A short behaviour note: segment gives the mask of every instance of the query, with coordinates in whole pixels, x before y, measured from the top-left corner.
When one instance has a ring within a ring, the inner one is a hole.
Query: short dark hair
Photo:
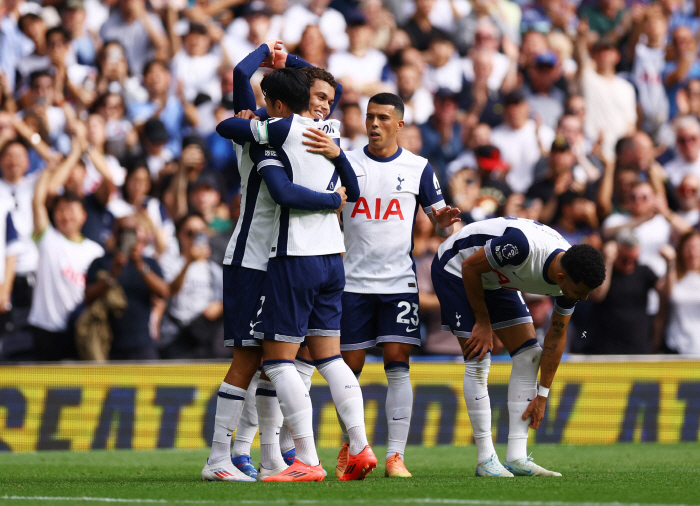
[[[77,193],[71,191],[67,191],[62,194],[56,197],[54,204],[54,211],[58,205],[62,203],[79,203],[83,208],[83,202],[81,198]]]
[[[392,93],[380,93],[375,95],[370,98],[369,103],[374,103],[380,105],[389,105],[394,106],[394,110],[399,119],[403,119],[404,115],[405,108],[404,103],[401,98],[397,95]]]
[[[147,75],[153,66],[159,65],[163,68],[169,73],[170,73],[170,69],[168,65],[165,61],[157,59],[155,59],[147,62],[144,66],[143,71],[143,76]]]
[[[51,28],[46,32],[45,39],[48,44],[50,39],[53,35],[57,33],[62,36],[64,42],[68,42],[70,40],[70,36],[67,30],[63,26],[59,25]]]
[[[53,81],[53,75],[47,70],[43,69],[41,70],[37,70],[31,73],[29,79],[30,88],[34,88],[37,80],[43,77],[50,77]]]
[[[175,225],[176,229],[176,234],[179,234],[182,228],[186,223],[189,220],[193,218],[197,218],[201,219],[204,223],[207,223],[205,218],[201,213],[194,211],[190,211],[178,220]]]
[[[589,245],[583,244],[578,245],[574,245],[565,252],[561,259],[561,266],[575,284],[582,282],[589,288],[594,289],[601,285],[605,278],[605,265],[603,257],[600,251]]]
[[[260,85],[264,95],[274,102],[278,100],[287,106],[294,114],[299,114],[305,111],[309,108],[310,93],[310,87],[309,80],[304,73],[299,70],[290,68],[282,68],[269,73],[264,76]]]
[[[19,139],[13,139],[4,144],[0,150],[0,158],[4,157],[4,156],[9,149],[11,147],[14,145],[18,145],[22,146],[28,153],[28,147],[26,143]]]
[[[300,68],[309,81],[309,87],[313,86],[316,80],[324,81],[330,85],[334,90],[337,89],[337,83],[334,78],[332,74],[324,69],[318,67],[312,66]]]

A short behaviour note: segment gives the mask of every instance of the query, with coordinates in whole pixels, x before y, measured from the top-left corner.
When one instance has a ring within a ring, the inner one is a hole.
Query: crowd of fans
[[[464,224],[501,215],[530,218],[552,226],[572,244],[588,243],[602,250],[607,266],[607,280],[574,312],[568,343],[570,353],[700,353],[700,57],[700,0],[533,0],[215,0],[3,0],[0,11],[0,360],[208,358],[226,356],[222,337],[222,258],[239,213],[240,191],[234,149],[213,130],[218,122],[233,115],[233,67],[265,40],[283,39],[286,51],[329,70],[344,87],[336,115],[343,127],[342,149],[361,149],[366,143],[364,112],[369,96],[382,91],[396,92],[406,103],[405,127],[399,135],[402,148],[429,158],[449,203],[460,208]],[[431,287],[429,266],[439,243],[426,216],[419,212],[415,228],[415,249],[426,354],[460,353],[456,339],[440,330],[439,305]],[[526,296],[539,335],[544,335],[553,304],[548,297]]]

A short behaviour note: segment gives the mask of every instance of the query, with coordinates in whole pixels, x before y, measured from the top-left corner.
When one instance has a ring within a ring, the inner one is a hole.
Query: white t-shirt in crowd
[[[80,242],[71,241],[51,226],[49,226],[38,241],[39,255],[39,263],[36,275],[36,283],[28,322],[34,326],[52,332],[64,331],[67,327],[69,316],[84,299],[86,283],[86,273],[93,260],[104,255],[104,250],[100,245],[88,239],[84,239]]]
[[[213,302],[223,301],[223,271],[220,266],[210,261],[204,260],[191,263],[186,272],[181,289],[170,299],[169,313],[180,322],[186,325],[199,315]],[[186,262],[183,256],[169,257],[160,262],[165,279],[169,284],[179,275]]]
[[[673,288],[670,299],[669,317],[666,334],[668,347],[680,354],[700,354],[700,273],[691,271],[678,281]]]
[[[414,93],[410,100],[404,102],[405,109],[404,116],[404,120],[407,125],[414,124],[418,125],[427,122],[430,117],[434,112],[434,107],[433,96],[425,87],[419,87]]]
[[[188,55],[186,51],[182,48],[173,58],[171,65],[171,69],[173,74],[173,78],[183,83],[183,92],[185,97],[188,102],[193,102],[199,93],[208,94],[211,98],[213,103],[218,104],[221,100],[221,85],[218,76],[218,71],[222,61],[222,56],[219,50],[213,50],[202,56],[195,57]]]
[[[37,245],[32,239],[33,229],[33,213],[32,202],[34,191],[40,172],[36,171],[24,177],[16,184],[12,184],[0,179],[0,190],[5,190],[4,194],[8,195],[13,206],[11,210],[13,222],[18,235],[21,250],[17,256],[15,269],[17,275],[25,275],[35,272],[37,268],[39,255]]]
[[[502,158],[510,164],[510,168],[505,180],[514,192],[525,193],[534,180],[534,168],[536,163],[542,157],[537,137],[537,128],[534,120],[529,120],[522,128],[515,130],[504,123],[493,129],[491,137],[493,145],[500,149]],[[546,148],[550,147],[555,137],[554,131],[546,125],[540,125],[539,130],[539,142]]]
[[[493,68],[487,82],[488,87],[493,91],[499,90],[508,71],[510,64],[510,59],[504,54],[493,50]],[[463,62],[464,68],[464,74],[467,81],[473,82],[475,77],[473,67],[473,60],[470,58],[464,58]]]
[[[688,161],[678,154],[663,166],[669,178],[669,180],[674,187],[677,187],[681,184],[682,180],[686,175],[691,174],[700,178],[700,157],[694,161]]]
[[[320,16],[318,16],[307,9],[305,6],[297,4],[288,9],[285,14],[285,19],[282,39],[288,44],[295,47],[301,39],[303,32],[308,25],[317,25],[330,49],[336,51],[342,51],[348,49],[348,37],[346,33],[346,22],[344,16],[337,10],[329,8]]]
[[[385,54],[375,49],[369,49],[365,55],[361,57],[352,54],[348,52],[340,52],[332,54],[329,58],[328,63],[328,71],[337,79],[341,79],[344,77],[350,77],[356,84],[368,84],[381,81],[382,71],[387,62]]]
[[[441,67],[436,67],[428,66],[423,75],[423,85],[429,90],[434,92],[441,88],[446,88],[455,93],[459,93],[462,90],[464,78],[464,62],[458,57],[454,55],[446,64]]]
[[[582,82],[582,89],[586,104],[586,118],[584,126],[586,137],[596,139],[602,130],[604,136],[603,149],[608,156],[614,156],[614,148],[618,140],[628,134],[637,121],[636,96],[634,86],[621,77],[616,76],[610,79],[601,76],[589,68],[583,71]]]

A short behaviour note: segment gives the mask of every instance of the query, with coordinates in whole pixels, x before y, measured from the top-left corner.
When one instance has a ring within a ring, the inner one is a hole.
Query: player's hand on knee
[[[543,419],[547,400],[548,398],[537,395],[530,403],[522,416],[522,420],[524,421],[531,417],[529,427],[533,429],[538,429]]]
[[[341,197],[341,202],[340,206],[336,209],[336,212],[341,213],[347,201],[346,188],[343,186],[341,186],[336,188],[335,192],[339,194]]]
[[[477,357],[477,361],[482,361],[493,345],[492,338],[492,330],[490,325],[487,326],[476,323],[472,330],[471,336],[465,343],[464,355],[467,355],[467,359],[470,360],[475,357]]]
[[[237,113],[235,117],[238,118],[250,120],[254,119],[255,120],[259,120],[260,118],[254,114],[254,112],[250,110],[243,110],[238,113]]]

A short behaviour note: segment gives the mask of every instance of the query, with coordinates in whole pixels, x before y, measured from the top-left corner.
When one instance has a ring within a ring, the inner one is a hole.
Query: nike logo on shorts
[[[407,326],[406,331],[410,333],[411,332],[413,332],[417,330],[417,328],[412,328],[408,327]]]

